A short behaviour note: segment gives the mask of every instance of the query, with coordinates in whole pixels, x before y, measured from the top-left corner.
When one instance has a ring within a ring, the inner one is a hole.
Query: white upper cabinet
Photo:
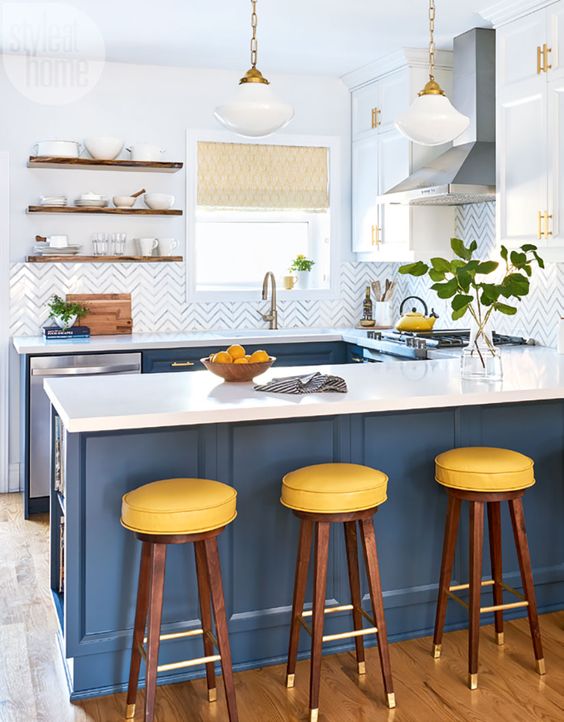
[[[434,254],[449,254],[450,239],[454,233],[454,207],[428,208],[383,204],[377,200],[380,196],[403,180],[425,162],[443,153],[448,146],[429,149],[414,145],[395,128],[395,121],[400,114],[406,111],[427,80],[427,52],[406,50],[374,65],[373,69],[365,68],[345,76],[345,81],[351,89],[352,101],[352,249],[361,261],[406,261],[427,257]],[[451,89],[451,53],[440,52],[435,75],[448,94]]]
[[[560,0],[515,20],[506,20],[497,30],[497,118],[496,141],[497,151],[498,233],[500,242],[512,247],[533,242],[542,249],[541,255],[549,261],[564,261],[564,68],[564,1]]]

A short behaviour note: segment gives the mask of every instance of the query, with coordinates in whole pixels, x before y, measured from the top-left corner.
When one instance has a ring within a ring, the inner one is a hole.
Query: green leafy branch
[[[84,316],[88,313],[88,309],[85,305],[74,302],[69,302],[65,301],[57,295],[53,295],[48,302],[48,308],[52,317],[58,317],[65,323],[69,322],[73,316],[80,318]]]
[[[478,245],[474,240],[467,247],[460,238],[451,238],[451,247],[457,258],[450,260],[439,258],[430,258],[430,265],[421,261],[401,266],[399,272],[404,275],[423,276],[427,274],[433,282],[432,288],[441,299],[451,299],[452,320],[460,319],[468,312],[482,330],[495,310],[506,315],[516,315],[517,307],[506,302],[513,299],[518,302],[529,293],[533,264],[544,269],[544,262],[537,252],[537,247],[528,243],[515,250],[509,251],[505,246],[501,247],[500,255],[505,267],[503,277],[496,282],[484,278],[498,270],[500,263],[492,260],[481,261],[473,258]]]

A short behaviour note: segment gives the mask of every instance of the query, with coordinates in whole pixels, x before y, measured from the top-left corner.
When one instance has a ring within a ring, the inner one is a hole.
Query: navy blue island
[[[457,359],[389,364],[339,365],[320,368],[345,377],[349,393],[295,396],[255,392],[251,384],[227,384],[207,372],[48,380],[45,386],[53,407],[53,486],[51,500],[51,581],[72,699],[112,693],[126,688],[133,622],[140,544],[119,523],[122,494],[152,480],[181,476],[217,479],[237,489],[238,517],[219,539],[234,666],[237,670],[284,662],[287,651],[298,528],[297,519],[279,503],[281,477],[288,471],[310,464],[335,461],[367,464],[389,474],[389,498],[375,517],[389,641],[431,634],[439,574],[446,496],[434,480],[434,455],[451,448],[472,445],[500,446],[520,451],[534,458],[537,483],[525,496],[527,526],[540,611],[564,608],[564,357],[542,348],[508,350],[504,356],[504,381],[493,385],[460,381]],[[185,631],[199,626],[193,553],[190,545],[169,549],[162,633]],[[344,539],[334,536],[328,583],[328,605],[349,603]],[[161,645],[161,663],[201,656],[201,640],[186,638]],[[509,585],[521,587],[508,520],[504,516],[504,567]],[[454,577],[461,582],[467,581],[467,534],[461,533]],[[329,634],[351,628],[347,615],[333,614],[326,619]],[[203,667],[169,673],[160,681],[173,682],[204,675]],[[463,624],[465,611],[456,605],[448,610],[447,626],[452,629]],[[337,641],[325,651],[347,648],[352,642]],[[304,636],[300,650],[307,654],[309,640]],[[262,379],[282,374],[274,368]]]

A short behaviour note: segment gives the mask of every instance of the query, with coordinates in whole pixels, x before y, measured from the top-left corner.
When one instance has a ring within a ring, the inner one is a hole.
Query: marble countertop
[[[319,366],[320,372],[341,375],[349,385],[347,394],[332,393],[305,395],[274,394],[255,391],[252,383],[226,383],[205,370],[181,374],[157,374],[51,379],[45,381],[46,392],[69,432],[89,432],[245,421],[408,410],[473,405],[535,401],[564,398],[564,356],[553,350],[539,347],[512,347],[502,351],[504,381],[493,383],[463,381],[460,377],[458,358],[378,364]],[[271,378],[313,372],[313,367],[274,368],[260,377],[260,384]]]

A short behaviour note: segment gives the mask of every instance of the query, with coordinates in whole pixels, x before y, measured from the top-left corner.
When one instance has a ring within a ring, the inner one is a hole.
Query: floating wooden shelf
[[[184,164],[181,162],[176,162],[158,161],[152,162],[125,160],[101,160],[86,158],[70,158],[51,156],[30,156],[28,160],[27,166],[31,168],[59,168],[111,170],[152,172],[175,173],[182,169]]]
[[[119,215],[136,215],[159,216],[181,216],[184,212],[179,209],[156,210],[145,208],[125,208],[103,207],[65,206],[52,206],[32,205],[27,208],[27,213],[86,214]]]
[[[168,256],[164,257],[158,256],[107,256],[63,255],[59,256],[53,255],[48,256],[38,255],[31,255],[26,257],[26,262],[31,263],[120,263],[129,262],[148,263],[179,262],[183,261],[183,256]]]

